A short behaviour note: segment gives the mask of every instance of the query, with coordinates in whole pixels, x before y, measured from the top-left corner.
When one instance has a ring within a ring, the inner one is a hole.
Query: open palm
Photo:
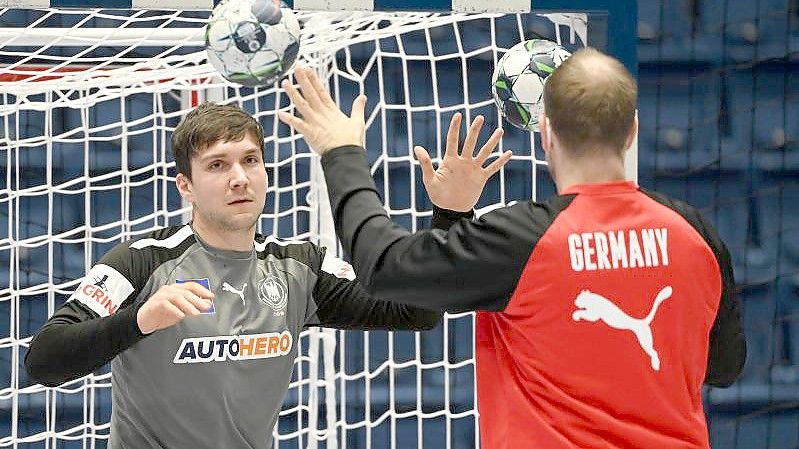
[[[500,129],[496,130],[475,155],[474,150],[484,119],[481,115],[472,122],[463,144],[462,151],[458,152],[460,127],[462,118],[460,113],[453,115],[447,135],[447,140],[444,158],[435,170],[429,154],[422,146],[415,146],[414,151],[421,164],[424,185],[432,202],[440,208],[463,212],[470,211],[478,201],[487,180],[510,160],[513,152],[507,151],[486,167],[482,167],[498,144],[504,132]]]
[[[333,100],[329,92],[314,71],[306,67],[297,67],[294,72],[295,78],[300,86],[299,90],[287,80],[282,81],[281,85],[300,116],[293,115],[285,111],[279,111],[278,116],[281,121],[289,125],[302,134],[304,139],[311,149],[321,156],[332,149],[347,146],[362,146],[364,142],[365,123],[364,118],[364,110],[366,103],[366,96],[360,94],[353,102],[350,116],[345,115]]]

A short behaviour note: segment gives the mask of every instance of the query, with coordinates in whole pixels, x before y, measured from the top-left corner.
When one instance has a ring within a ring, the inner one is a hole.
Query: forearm
[[[334,310],[320,309],[317,313],[319,322],[312,322],[308,325],[320,325],[339,329],[354,330],[414,330],[419,331],[432,329],[441,321],[441,312],[436,312],[408,305],[372,299],[363,306],[338,307]]]
[[[722,293],[716,318],[710,336],[710,340],[706,383],[712,386],[721,387],[728,387],[739,377],[743,370],[746,357],[746,345],[741,314],[741,306],[740,301],[736,294],[736,286],[731,258],[729,252],[714,230],[710,237],[718,259],[722,280]],[[712,229],[711,225],[705,225],[705,229]],[[704,219],[700,215],[700,222],[704,223]]]
[[[741,339],[737,337],[728,343],[722,343],[720,348],[712,349],[708,361],[708,370],[705,382],[711,386],[725,388],[731,386],[737,379],[741,373],[743,368],[746,356],[746,349],[745,342]]]
[[[397,330],[427,330],[436,326],[441,318],[441,313],[403,304],[385,301],[371,296],[357,280],[351,280],[337,277],[328,272],[321,271],[315,285],[313,296],[316,306],[316,312],[306,324],[346,329],[370,330],[374,329]]]
[[[448,232],[438,229],[420,231],[414,234],[393,223],[384,210],[368,168],[364,151],[356,146],[331,150],[322,159],[337,232],[345,252],[352,261],[359,280],[370,293],[383,300],[403,303],[432,310],[454,312],[473,310],[502,310],[507,303],[537,238],[532,208],[528,205],[496,212],[478,222],[467,220],[451,220]]]
[[[359,279],[365,287],[369,285],[378,260],[388,246],[404,236],[409,235],[408,231],[392,223],[384,210],[367,165],[365,151],[357,147],[344,147],[327,152],[321,159],[325,171],[336,229],[345,253],[352,262]]]
[[[739,305],[736,298],[726,298],[722,302],[713,330],[711,331],[707,372],[705,382],[709,385],[717,387],[727,387],[734,383],[742,372],[746,357],[746,343],[741,321]]]
[[[387,309],[384,316],[390,318],[384,323],[379,323],[379,326],[371,326],[369,327],[390,330],[411,330],[420,331],[433,329],[441,321],[442,313],[421,308],[397,303],[381,302]]]
[[[136,307],[121,308],[114,315],[75,322],[74,315],[55,315],[34,337],[25,359],[26,370],[33,380],[48,386],[55,386],[91,373],[110,361],[118,354],[143,338],[136,323]]]

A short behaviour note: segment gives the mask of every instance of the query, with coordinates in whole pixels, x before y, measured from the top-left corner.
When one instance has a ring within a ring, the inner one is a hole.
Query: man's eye
[[[208,167],[209,169],[214,170],[220,169],[222,167],[222,163],[219,161],[215,161],[217,162],[212,162]]]

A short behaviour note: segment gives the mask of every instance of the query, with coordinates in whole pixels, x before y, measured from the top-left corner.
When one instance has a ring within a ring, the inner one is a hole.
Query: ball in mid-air
[[[540,39],[533,39],[516,44],[506,52],[496,65],[492,78],[492,91],[495,102],[506,120],[513,125],[519,128],[530,131],[538,131],[538,117],[543,107],[543,93],[544,85],[548,77],[570,54],[565,48],[551,41]]]
[[[298,55],[300,44],[300,26],[298,20],[289,7],[279,0],[225,0],[214,8],[205,30],[206,49],[209,61],[220,74],[229,81],[247,86],[269,85],[276,81],[292,67]]]

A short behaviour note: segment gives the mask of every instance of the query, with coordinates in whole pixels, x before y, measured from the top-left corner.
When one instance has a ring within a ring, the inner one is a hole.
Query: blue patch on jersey
[[[210,283],[208,278],[201,278],[199,279],[176,279],[176,283],[179,284],[190,282],[195,282],[203,286],[210,291]],[[211,301],[212,303],[210,309],[204,312],[200,312],[203,314],[215,314],[215,306],[214,301],[212,298]]]

